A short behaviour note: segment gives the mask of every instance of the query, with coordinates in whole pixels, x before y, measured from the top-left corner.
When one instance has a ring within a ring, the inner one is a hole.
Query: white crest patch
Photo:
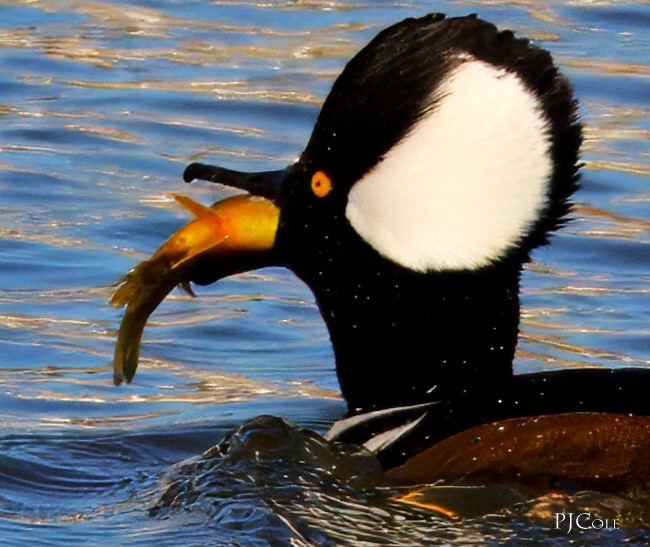
[[[454,69],[441,87],[434,92],[439,101],[430,112],[425,114],[404,139],[395,145],[375,167],[354,184],[349,193],[346,215],[354,229],[382,255],[401,265],[417,271],[468,269],[478,269],[500,258],[527,233],[547,203],[547,188],[552,172],[548,126],[538,100],[515,74],[480,61],[471,60]]]

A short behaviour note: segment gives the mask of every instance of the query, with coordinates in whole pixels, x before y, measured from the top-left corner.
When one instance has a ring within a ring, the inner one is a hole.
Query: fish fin
[[[181,291],[190,296],[195,298],[197,296],[196,295],[189,281],[185,281],[178,284],[179,288],[181,289]]]
[[[194,215],[197,219],[214,216],[218,216],[213,210],[206,206],[188,197],[174,193],[169,194],[184,208]]]

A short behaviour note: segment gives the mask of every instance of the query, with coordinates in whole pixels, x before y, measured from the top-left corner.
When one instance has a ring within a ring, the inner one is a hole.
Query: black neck
[[[350,414],[440,399],[460,387],[499,381],[512,375],[512,363],[518,336],[519,312],[519,267],[496,268],[474,273],[418,274],[399,268],[387,268],[384,260],[379,268],[371,266],[375,261],[358,260],[356,268],[351,263],[344,269],[334,268],[315,279],[302,275],[315,293],[319,307],[329,330],[336,358],[337,374]]]

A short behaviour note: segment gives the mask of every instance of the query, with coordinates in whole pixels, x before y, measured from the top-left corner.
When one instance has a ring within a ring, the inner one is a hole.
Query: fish
[[[279,217],[279,209],[268,199],[250,194],[233,196],[217,202],[209,207],[180,194],[172,194],[173,198],[195,217],[165,241],[149,258],[136,266],[114,284],[115,288],[110,300],[111,307],[126,308],[120,324],[113,360],[113,380],[116,385],[131,381],[136,373],[144,328],[150,316],[173,289],[178,286],[192,293],[190,283],[195,281],[201,284],[211,283],[221,278],[268,264],[267,255],[273,247],[275,230]],[[209,268],[209,280],[205,277]]]

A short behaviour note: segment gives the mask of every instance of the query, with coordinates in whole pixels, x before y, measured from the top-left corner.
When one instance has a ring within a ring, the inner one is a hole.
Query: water
[[[650,79],[650,5],[646,2],[597,1],[403,2],[102,1],[92,2],[0,1],[0,477],[0,537],[3,544],[290,544],[565,543],[566,536],[553,534],[550,512],[554,507],[615,507],[631,515],[638,509],[615,497],[546,498],[513,512],[456,522],[393,501],[394,491],[377,486],[376,470],[361,456],[342,455],[310,434],[280,422],[253,422],[252,431],[276,436],[280,464],[258,446],[259,436],[240,434],[240,451],[191,461],[248,419],[264,414],[279,416],[321,434],[343,411],[326,332],[308,290],[287,272],[276,268],[239,276],[199,290],[197,300],[176,291],[164,302],[147,327],[140,370],[133,385],[112,386],[111,357],[121,314],[107,305],[112,283],[187,220],[168,194],[179,191],[207,204],[231,192],[212,185],[183,186],[180,176],[186,163],[201,160],[247,170],[279,169],[294,159],[306,142],[323,98],[346,61],[380,29],[402,18],[435,10],[458,15],[472,12],[533,37],[550,50],[575,85],[586,127],[583,180],[576,220],[536,255],[524,278],[522,338],[516,364],[519,371],[586,366],[650,366],[648,307]],[[572,535],[575,542],[647,544],[650,536],[637,517],[622,531]],[[330,465],[354,466],[357,482]],[[316,449],[318,457],[304,459],[304,446]]]

